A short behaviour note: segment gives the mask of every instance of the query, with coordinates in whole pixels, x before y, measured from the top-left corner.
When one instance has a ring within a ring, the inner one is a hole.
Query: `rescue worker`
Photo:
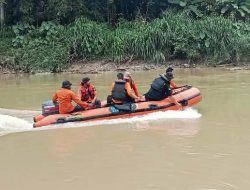
[[[71,90],[71,86],[72,84],[70,81],[66,80],[62,82],[62,88],[59,90],[54,94],[52,99],[53,103],[57,103],[58,100],[59,104],[59,113],[61,114],[65,114],[74,112],[81,111],[89,107],[89,106],[86,102],[82,102],[76,94]],[[78,105],[74,107],[72,104],[72,100],[73,101]]]
[[[170,85],[172,88],[173,89],[177,88],[177,86],[175,82],[173,80],[174,76],[173,78],[173,68],[172,67],[168,67],[166,70],[166,76],[168,79],[170,83]]]
[[[80,96],[81,101],[92,104],[92,106],[93,108],[98,107],[98,108],[101,107],[101,101],[97,99],[95,87],[91,84],[90,83],[90,78],[88,77],[86,77],[82,79],[80,89],[79,87],[78,94],[79,98]]]
[[[137,97],[141,96],[139,94],[139,92],[136,84],[132,78],[131,73],[129,72],[125,72],[124,75],[124,80],[125,80],[129,83],[131,88],[134,92]]]
[[[172,91],[171,86],[174,88],[177,88],[176,84],[172,81],[173,77],[173,72],[172,74],[173,69],[174,68],[170,67],[166,69],[166,71],[165,75],[161,75],[152,82],[150,90],[145,94],[145,99],[146,101],[155,100],[155,101],[162,100],[168,97],[169,97],[170,100],[178,106],[182,107],[183,106],[179,103],[177,101],[172,95]]]
[[[139,98],[139,97],[136,96],[134,92],[131,88],[129,83],[124,80],[124,77],[122,73],[118,73],[117,75],[117,79],[112,85],[112,103],[117,104],[121,104],[131,102],[137,102]]]

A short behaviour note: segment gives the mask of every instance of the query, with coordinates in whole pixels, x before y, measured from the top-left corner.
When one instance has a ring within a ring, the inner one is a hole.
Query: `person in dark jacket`
[[[166,74],[165,74],[167,79],[169,80],[171,88],[173,89],[177,88],[177,86],[175,82],[173,80],[174,76],[173,75],[173,70],[175,70],[171,67],[168,67],[166,70]]]
[[[174,88],[178,87],[173,83],[172,78],[173,80],[173,76],[172,72],[173,70],[170,66],[168,69],[167,67],[166,73],[161,75],[155,79],[154,80],[151,85],[151,87],[148,92],[144,95],[145,97],[145,101],[157,101],[162,100],[169,97],[170,100],[178,106],[181,106],[181,104],[177,102],[175,98],[172,95],[172,91],[171,86]]]

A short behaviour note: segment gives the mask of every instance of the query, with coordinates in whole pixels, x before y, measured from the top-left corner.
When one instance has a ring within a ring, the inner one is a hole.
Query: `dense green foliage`
[[[188,16],[201,17],[205,15],[222,15],[228,17],[239,19],[249,19],[250,13],[250,0],[72,0],[0,0],[0,6],[3,5],[5,12],[5,22],[8,24],[15,24],[22,22],[32,24],[39,24],[45,21],[56,21],[62,24],[67,24],[72,22],[79,17],[84,17],[98,21],[107,21],[110,23],[115,23],[120,17],[128,20],[133,20],[138,16],[142,16],[147,19],[151,19],[160,16],[161,12],[173,8],[184,11]]]
[[[0,12],[5,14],[0,19],[2,24],[5,23],[5,27],[1,27],[0,40],[0,67],[28,72],[46,71],[59,72],[75,60],[80,59],[111,59],[119,62],[129,58],[163,62],[175,58],[196,61],[201,60],[211,64],[216,64],[249,59],[250,37],[250,4],[249,0],[142,0],[74,0],[21,0],[0,0]]]

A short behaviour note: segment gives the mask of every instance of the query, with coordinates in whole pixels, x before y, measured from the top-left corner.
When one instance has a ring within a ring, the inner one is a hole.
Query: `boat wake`
[[[23,119],[24,118],[19,118],[8,115],[1,115],[0,113],[0,136],[3,135],[11,133],[21,132],[35,130],[45,130],[59,128],[69,128],[84,127],[102,125],[111,125],[125,123],[130,123],[130,124],[148,121],[157,120],[169,119],[173,120],[176,119],[180,120],[187,119],[197,119],[201,117],[202,115],[196,110],[192,108],[189,108],[183,111],[174,111],[156,112],[141,116],[137,116],[129,118],[125,118],[109,120],[94,121],[84,122],[79,122],[60,124],[33,129],[33,123],[31,122],[30,121],[32,117]]]
[[[172,110],[161,112],[156,112],[145,115],[140,116],[136,116],[129,118],[114,119],[110,120],[93,121],[82,123],[83,122],[72,123],[68,123],[64,124],[64,127],[70,127],[68,128],[77,127],[84,127],[100,125],[112,125],[116,124],[129,123],[131,124],[139,122],[152,121],[156,120],[171,119],[171,120],[178,119],[178,120],[183,119],[197,119],[201,117],[202,115],[196,110],[192,108],[189,108],[183,111],[172,111]],[[55,125],[55,127],[59,127],[59,123],[58,125]],[[62,125],[60,124],[60,128]]]
[[[33,129],[33,124],[30,122],[23,119],[7,115],[1,115],[0,113],[0,136],[11,133],[17,132],[28,131],[32,129]]]

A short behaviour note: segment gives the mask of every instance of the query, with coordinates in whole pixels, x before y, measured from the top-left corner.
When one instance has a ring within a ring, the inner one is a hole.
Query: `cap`
[[[62,86],[63,88],[68,87],[70,87],[72,84],[70,81],[66,80],[62,82]]]
[[[90,78],[89,77],[85,77],[83,78],[81,83],[83,83],[83,84],[88,82],[89,80],[90,82]]]
[[[166,74],[168,72],[172,72],[174,69],[172,67],[168,67],[166,70]]]

